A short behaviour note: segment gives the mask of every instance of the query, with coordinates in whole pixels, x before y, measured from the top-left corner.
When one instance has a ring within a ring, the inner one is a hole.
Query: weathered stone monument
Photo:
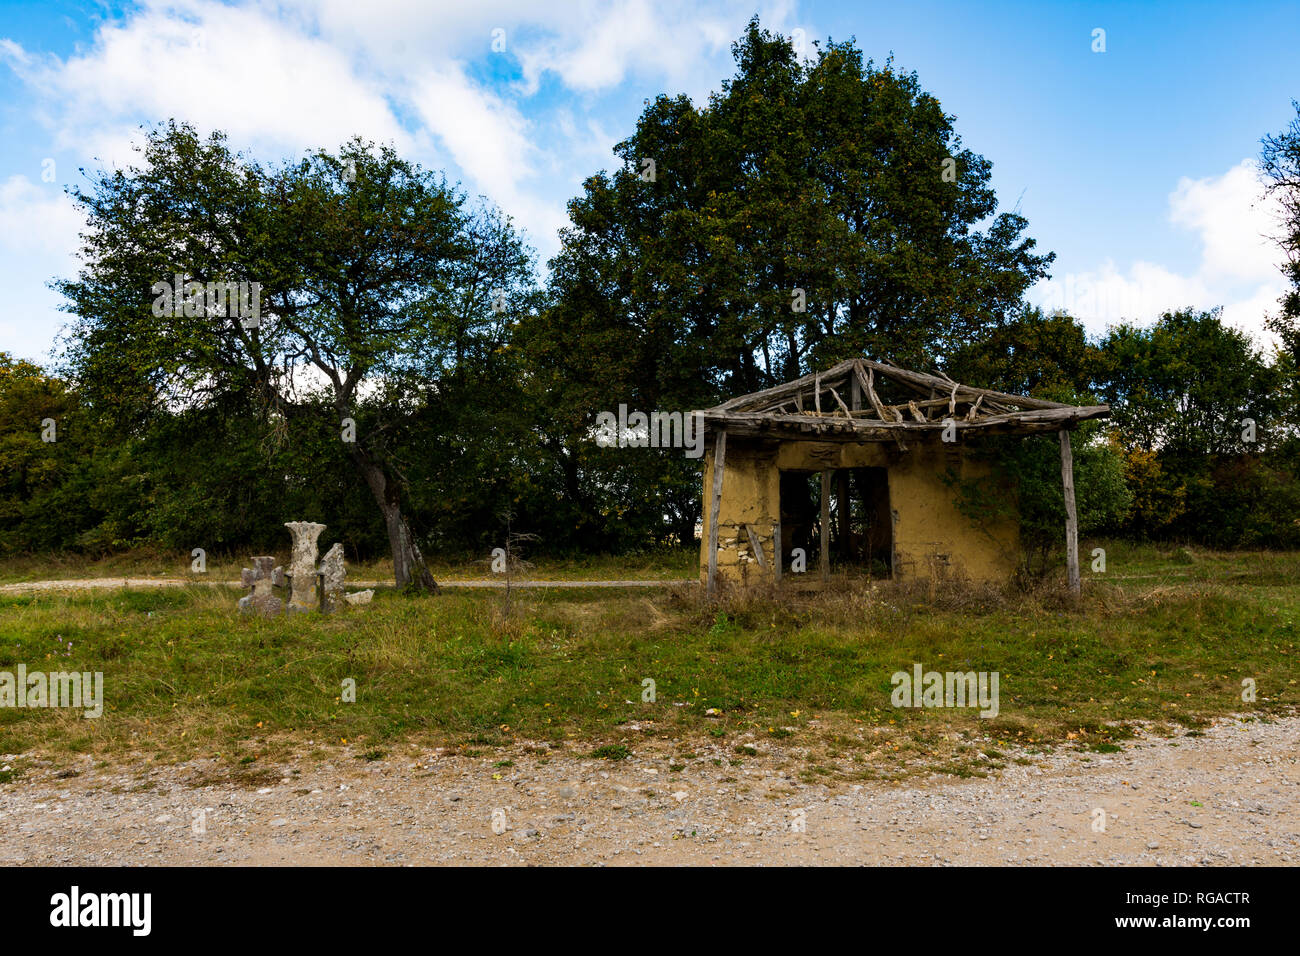
[[[344,602],[344,584],[346,573],[342,543],[336,543],[323,557],[320,564],[321,609],[327,613],[337,610]]]
[[[256,611],[267,616],[280,614],[286,603],[273,593],[272,588],[289,586],[290,592],[287,608],[289,612],[304,612],[318,608],[327,613],[349,606],[369,604],[374,596],[373,589],[347,594],[344,589],[346,572],[343,543],[335,543],[322,559],[317,569],[318,538],[327,526],[321,523],[300,521],[284,523],[292,535],[292,555],[288,574],[275,565],[274,556],[258,556],[253,559],[254,569],[242,569],[241,580],[243,586],[253,588],[253,592],[239,600],[240,612]]]
[[[290,566],[288,573],[291,591],[288,606],[289,612],[304,612],[318,608],[316,560],[318,551],[318,538],[327,526],[316,522],[285,522],[293,538]]]
[[[281,612],[284,603],[273,592],[274,587],[285,588],[286,582],[282,567],[275,566],[274,556],[258,556],[253,558],[254,569],[245,568],[241,570],[241,586],[253,588],[251,593],[240,599],[238,603],[239,610],[243,613],[255,612],[267,616],[274,616]]]

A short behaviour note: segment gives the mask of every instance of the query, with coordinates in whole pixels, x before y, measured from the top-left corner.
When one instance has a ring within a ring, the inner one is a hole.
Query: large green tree
[[[1127,484],[1135,497],[1130,529],[1139,533],[1199,540],[1221,547],[1247,545],[1290,546],[1298,535],[1293,516],[1300,489],[1286,451],[1288,439],[1284,415],[1286,355],[1272,361],[1258,352],[1247,335],[1223,324],[1217,309],[1206,312],[1188,310],[1166,313],[1149,329],[1124,324],[1112,329],[1102,344],[1101,391],[1114,408],[1114,422],[1125,447]]]
[[[291,429],[301,423],[330,430],[377,505],[387,535],[398,586],[435,587],[408,519],[407,485],[395,450],[407,421],[441,382],[455,380],[458,366],[472,349],[500,347],[504,331],[532,302],[530,256],[506,218],[474,207],[441,177],[399,158],[391,149],[352,141],[333,154],[323,151],[274,167],[232,152],[221,133],[203,139],[189,126],[173,123],[149,132],[137,167],[99,175],[74,195],[87,217],[80,275],[59,285],[74,316],[65,363],[89,403],[113,411],[126,431],[157,416],[236,402]],[[238,310],[202,289],[207,283],[243,283]],[[158,290],[178,274],[184,279],[184,297]]]
[[[1282,211],[1281,232],[1278,239],[1285,256],[1283,270],[1292,285],[1280,302],[1281,311],[1270,323],[1283,340],[1290,353],[1293,367],[1300,367],[1300,101],[1292,101],[1297,115],[1282,133],[1266,135],[1262,141],[1261,163],[1267,190],[1277,201]]]
[[[1038,308],[1028,307],[1011,320],[988,326],[951,353],[944,364],[944,370],[953,380],[1012,393],[1064,401],[1093,392],[1102,369],[1102,356],[1098,347],[1089,341],[1082,325],[1069,314],[1060,311],[1045,315]]]
[[[68,391],[64,383],[29,361],[13,359],[8,353],[0,352],[0,551],[56,549],[65,543],[86,518],[84,498],[78,503],[76,491],[85,457],[84,435],[80,426],[76,396]]]
[[[1284,254],[1282,269],[1291,284],[1281,300],[1279,312],[1270,318],[1269,327],[1278,335],[1282,345],[1276,363],[1283,382],[1286,420],[1290,430],[1289,456],[1293,471],[1300,462],[1300,101],[1292,101],[1297,114],[1282,133],[1266,136],[1262,142],[1261,162],[1268,191],[1278,202],[1282,212],[1278,239]]]
[[[1222,323],[1219,309],[1202,312],[1190,310],[1166,313],[1149,329],[1122,323],[1110,331],[1103,343],[1102,393],[1114,409],[1114,421],[1130,443],[1145,451],[1159,450],[1168,459],[1192,463],[1214,456],[1258,451],[1276,442],[1279,393],[1276,369],[1253,347],[1248,336]]]
[[[914,75],[870,63],[851,42],[829,44],[811,61],[802,61],[787,38],[764,31],[755,19],[733,47],[737,73],[700,108],[685,96],[661,96],[646,106],[633,133],[615,148],[622,166],[590,177],[569,207],[570,222],[551,266],[551,306],[522,330],[533,373],[553,391],[547,437],[577,499],[597,497],[611,482],[599,467],[584,481],[593,415],[623,402],[640,409],[693,409],[786,380],[850,354],[868,353],[904,364],[931,364],[981,328],[1017,314],[1024,290],[1043,275],[1052,257],[1035,253],[1023,216],[997,210],[988,161],[964,147],[950,117]],[[682,462],[660,461],[655,488],[677,488]],[[669,509],[661,493],[647,499],[654,508]]]
[[[830,43],[811,64],[801,61],[786,38],[763,31],[755,20],[734,47],[738,73],[699,110],[685,97],[660,97],[644,111],[632,136],[615,147],[623,167],[591,177],[570,207],[571,222],[552,270],[556,309],[547,319],[587,336],[598,327],[629,339],[639,382],[670,393],[706,386],[740,392],[768,385],[850,352],[867,352],[918,364],[944,354],[986,324],[1015,315],[1026,287],[1044,275],[1052,255],[1037,255],[1021,215],[998,212],[987,160],[965,148],[937,100],[922,89],[916,76],[873,65],[850,43]]]

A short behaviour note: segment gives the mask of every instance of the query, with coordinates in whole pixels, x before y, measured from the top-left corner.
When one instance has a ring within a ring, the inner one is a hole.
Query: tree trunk
[[[599,517],[588,496],[583,491],[580,479],[579,465],[576,457],[570,454],[563,441],[556,440],[544,442],[544,447],[551,451],[562,476],[565,489],[571,502],[576,506],[584,527],[581,540],[589,545],[596,544],[591,529],[600,527]]]
[[[363,450],[354,445],[353,455],[383,515],[389,539],[394,569],[395,583],[398,588],[422,591],[436,591],[439,587],[427,567],[401,507],[400,490],[395,482],[390,481],[384,469]]]
[[[438,586],[427,566],[406,520],[401,511],[400,504],[382,506],[388,532],[394,567],[395,582],[398,587],[422,591],[436,591]]]

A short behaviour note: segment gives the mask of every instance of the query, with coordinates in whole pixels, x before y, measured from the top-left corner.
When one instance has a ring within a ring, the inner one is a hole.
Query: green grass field
[[[0,708],[0,753],[67,761],[86,753],[117,764],[218,755],[233,771],[280,757],[378,756],[409,743],[504,751],[535,743],[610,756],[633,752],[648,732],[689,753],[692,742],[754,732],[808,746],[807,772],[886,777],[932,768],[965,775],[998,762],[1000,745],[1110,750],[1136,720],[1185,734],[1214,716],[1238,711],[1266,716],[1293,709],[1300,697],[1300,553],[1209,553],[1111,545],[1106,574],[1087,574],[1085,595],[1077,606],[1053,592],[986,594],[879,583],[831,593],[734,594],[713,607],[693,588],[635,591],[585,589],[514,592],[453,591],[416,599],[382,589],[371,606],[334,616],[244,617],[235,612],[239,589],[205,587],[0,595],[0,669],[103,671],[104,716],[87,720],[77,711]],[[1001,713],[988,721],[971,709],[898,709],[890,704],[891,674],[917,663],[929,670],[998,671]],[[634,567],[625,577],[690,574],[689,556]],[[608,564],[559,569],[614,578]],[[1242,702],[1244,678],[1256,681],[1258,700]],[[647,677],[657,685],[655,702],[641,700]],[[342,700],[347,679],[356,681],[356,702]],[[560,576],[543,566],[533,576]]]

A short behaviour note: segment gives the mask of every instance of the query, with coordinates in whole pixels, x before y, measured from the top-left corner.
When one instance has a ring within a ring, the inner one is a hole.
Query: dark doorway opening
[[[828,510],[829,549],[832,567],[863,571],[877,577],[892,576],[892,520],[887,469],[879,467],[830,470]],[[782,558],[784,568],[790,568],[794,548],[803,549],[810,572],[820,563],[824,538],[821,526],[821,472],[809,470],[781,470],[780,475],[780,503]]]

